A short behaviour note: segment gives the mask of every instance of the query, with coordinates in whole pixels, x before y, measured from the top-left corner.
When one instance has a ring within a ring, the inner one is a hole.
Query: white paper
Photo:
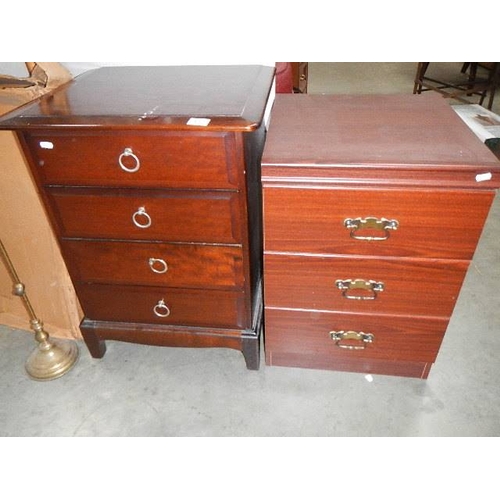
[[[487,181],[492,179],[492,174],[489,172],[485,173],[477,174],[476,177],[476,181],[479,182]]]
[[[208,126],[211,120],[207,118],[196,118],[192,117],[187,121],[187,125],[196,126]]]
[[[500,137],[500,116],[485,108],[477,104],[473,104],[469,105],[453,105],[452,107],[458,115],[481,140],[483,143],[486,139]]]

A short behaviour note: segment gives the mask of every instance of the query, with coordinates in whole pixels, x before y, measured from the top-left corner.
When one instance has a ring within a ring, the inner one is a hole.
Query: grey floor
[[[498,436],[500,432],[500,249],[500,200],[497,196],[437,359],[427,381],[374,375],[372,379],[362,374],[264,366],[258,371],[247,371],[241,353],[229,350],[163,348],[108,342],[108,351],[102,360],[92,359],[80,341],[80,359],[74,368],[62,378],[47,383],[29,380],[24,370],[24,363],[35,345],[30,333],[0,326],[0,436],[9,436],[365,436]],[[362,65],[311,63],[309,93],[357,91],[412,92],[415,63]]]

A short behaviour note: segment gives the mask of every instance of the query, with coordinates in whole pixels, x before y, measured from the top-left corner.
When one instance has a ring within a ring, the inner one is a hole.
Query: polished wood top
[[[31,103],[0,119],[0,129],[16,129],[81,126],[98,128],[102,127],[188,129],[195,127],[212,130],[216,129],[249,131],[257,128],[262,120],[266,103],[274,76],[274,67],[242,65],[238,66],[172,66],[104,67],[84,73],[67,84]],[[191,118],[201,118],[210,119],[207,125],[191,125],[186,122]]]
[[[490,171],[500,172],[500,163],[491,152],[456,114],[447,101],[437,94],[405,95],[345,95],[277,94],[273,107],[263,160],[264,165],[287,165],[320,167],[345,165],[351,167],[357,165],[377,168],[404,165],[415,169],[432,165],[443,167],[472,166],[487,166]]]
[[[477,137],[453,110],[447,101],[437,94],[347,95],[277,94],[274,104],[262,160],[262,180],[267,183],[291,182],[326,183],[330,185],[449,188],[468,189],[496,189],[500,187],[500,163],[490,150]]]

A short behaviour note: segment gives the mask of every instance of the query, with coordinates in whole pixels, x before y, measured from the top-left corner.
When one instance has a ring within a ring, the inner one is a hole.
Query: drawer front
[[[149,287],[91,284],[76,284],[77,293],[86,317],[91,320],[114,321],[171,325],[230,328],[249,328],[249,323],[246,311],[245,296],[243,292],[232,291],[173,289],[158,287]]]
[[[176,245],[144,242],[120,242],[92,240],[62,240],[62,246],[70,272],[74,281],[101,283],[152,285],[186,288],[212,288],[241,289],[244,283],[242,247],[236,246],[185,245],[181,244]]]
[[[331,257],[265,254],[264,261],[266,305],[274,307],[297,308],[362,313],[435,316],[446,317],[451,315],[468,267],[468,261],[399,259],[381,258],[377,259],[346,257]]]
[[[241,232],[239,216],[238,193],[232,192],[161,192],[155,196],[151,193],[127,192],[119,193],[115,190],[104,190],[51,188],[47,190],[56,213],[61,235],[67,237],[109,238],[143,240],[156,240],[186,242],[239,243],[241,239]]]
[[[454,191],[355,189],[333,189],[274,187],[266,186],[264,190],[264,216],[265,250],[284,252],[305,252],[325,254],[349,254],[463,259],[468,261],[472,257],[493,197],[493,192],[465,191]],[[397,222],[397,229],[386,229],[384,220]],[[371,218],[378,219],[379,225],[372,223]],[[347,228],[345,220],[351,220]],[[374,229],[365,227],[373,224]]]
[[[328,360],[346,361],[360,359],[372,359],[423,362],[434,362],[447,326],[448,320],[438,319],[345,314],[313,311],[298,311],[266,308],[266,349],[272,357],[272,352],[311,355]],[[359,339],[342,338],[341,332],[351,331],[372,335],[373,339],[369,343]],[[332,340],[330,332],[337,332],[340,340]],[[351,346],[357,349],[349,349],[339,346]]]
[[[226,133],[142,133],[132,132],[112,133],[100,132],[94,135],[60,134],[28,135],[27,140],[34,162],[41,174],[42,182],[49,185],[147,187],[198,188],[236,188],[238,184],[238,159],[235,154],[234,135]]]

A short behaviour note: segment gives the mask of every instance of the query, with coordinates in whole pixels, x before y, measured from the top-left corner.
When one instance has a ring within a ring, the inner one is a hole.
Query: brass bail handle
[[[342,291],[342,296],[347,299],[356,300],[375,300],[380,292],[384,290],[385,286],[383,282],[378,282],[373,280],[355,279],[349,279],[345,280],[336,280],[335,284],[338,289]],[[357,290],[368,291],[370,294],[360,294],[355,292]],[[353,291],[354,293],[349,293]]]
[[[366,348],[367,344],[374,342],[374,335],[370,333],[359,332],[355,331],[342,331],[333,331],[329,332],[331,339],[335,341],[335,345],[341,348],[349,350],[361,350]],[[342,343],[346,341],[348,343]]]
[[[348,218],[344,220],[344,226],[348,229],[350,229],[350,237],[357,240],[372,241],[382,241],[387,240],[390,236],[390,231],[398,229],[399,223],[396,219],[392,219],[369,217],[363,218],[359,217],[354,219]],[[359,230],[361,232],[368,230],[369,234],[357,234]],[[379,235],[373,235],[372,232],[377,232],[382,233]]]

